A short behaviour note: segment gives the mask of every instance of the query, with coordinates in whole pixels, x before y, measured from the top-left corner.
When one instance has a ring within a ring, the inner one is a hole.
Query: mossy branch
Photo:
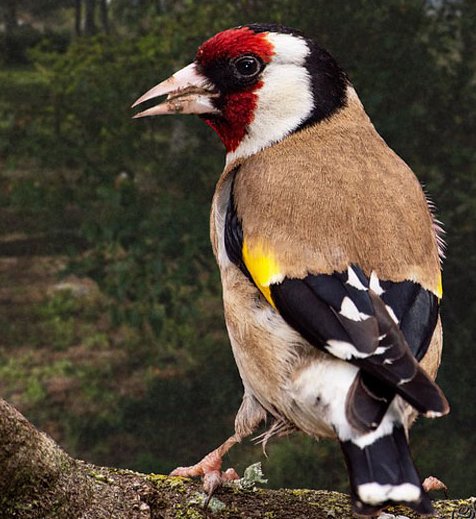
[[[216,499],[208,509],[203,508],[200,482],[158,475],[147,475],[124,470],[94,466],[71,458],[50,438],[36,429],[21,414],[5,401],[0,400],[0,436],[2,440],[0,451],[0,519],[125,519],[196,519],[208,517],[224,518],[309,519],[342,519],[351,518],[349,497],[336,492],[307,490],[276,490],[258,489],[245,491],[234,488],[223,488],[217,492]],[[475,517],[467,512],[476,509],[475,500],[470,499],[435,501],[435,507],[441,518]],[[404,508],[389,510],[392,514],[415,518],[415,514]]]

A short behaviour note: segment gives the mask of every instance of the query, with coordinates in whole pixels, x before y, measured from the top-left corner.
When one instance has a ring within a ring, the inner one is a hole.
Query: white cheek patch
[[[278,64],[284,63],[285,64],[295,64],[300,66],[304,65],[305,60],[309,53],[309,49],[304,39],[288,34],[272,33],[268,33],[267,39],[273,46],[274,50],[273,63]]]
[[[263,73],[263,87],[257,91],[257,107],[254,119],[248,127],[246,135],[236,150],[227,155],[227,163],[237,158],[249,156],[274,143],[279,141],[294,130],[311,115],[313,107],[313,100],[310,76],[304,67],[291,64],[270,64]]]
[[[272,62],[266,67],[262,75],[263,86],[256,91],[257,97],[257,106],[252,123],[248,126],[246,135],[236,150],[227,154],[227,164],[238,158],[247,157],[274,143],[279,141],[294,130],[311,115],[314,105],[312,91],[311,78],[304,64],[306,58],[310,51],[304,39],[294,37],[290,35],[270,33],[267,37],[274,47],[275,51]]]

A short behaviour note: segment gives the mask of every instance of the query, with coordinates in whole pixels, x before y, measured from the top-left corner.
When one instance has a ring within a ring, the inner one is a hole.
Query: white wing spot
[[[359,290],[363,290],[364,291],[369,290],[362,283],[355,272],[351,266],[349,266],[347,270],[348,274],[348,279],[346,283],[355,288]]]
[[[339,313],[343,316],[349,319],[356,321],[362,321],[371,317],[364,313],[360,312],[354,303],[350,298],[351,297],[345,296],[342,302],[341,308]]]
[[[369,357],[369,354],[361,352],[352,344],[346,341],[332,339],[327,341],[325,348],[333,355],[343,360],[348,360],[352,358],[365,358]]]
[[[381,295],[385,292],[381,286],[377,275],[373,270],[370,276],[370,280],[369,285],[371,290],[380,296]]]
[[[393,321],[398,325],[399,323],[399,321],[394,312],[392,308],[388,305],[386,305],[386,309]]]

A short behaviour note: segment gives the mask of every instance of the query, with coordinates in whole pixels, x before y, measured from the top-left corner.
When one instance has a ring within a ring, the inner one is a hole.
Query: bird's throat
[[[221,111],[221,115],[203,115],[202,118],[210,127],[214,129],[224,144],[228,153],[235,151],[238,147],[247,133],[247,128],[254,120],[258,99],[256,90],[262,86],[259,84],[254,86],[253,91],[242,92],[229,94],[224,97],[219,107]]]

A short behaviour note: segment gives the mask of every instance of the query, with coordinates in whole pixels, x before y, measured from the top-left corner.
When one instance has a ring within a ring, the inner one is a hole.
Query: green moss
[[[175,514],[175,518],[178,519],[203,519],[204,516],[201,512],[194,508],[188,508],[190,507],[185,508],[179,505],[176,508]]]
[[[188,479],[178,476],[169,476],[157,474],[149,474],[147,477],[148,480],[152,482],[157,486],[165,485],[182,493],[185,493],[187,489],[184,482]]]
[[[147,475],[147,479],[155,483],[161,483],[170,478],[169,477],[169,476],[158,474],[157,474],[152,473]]]

